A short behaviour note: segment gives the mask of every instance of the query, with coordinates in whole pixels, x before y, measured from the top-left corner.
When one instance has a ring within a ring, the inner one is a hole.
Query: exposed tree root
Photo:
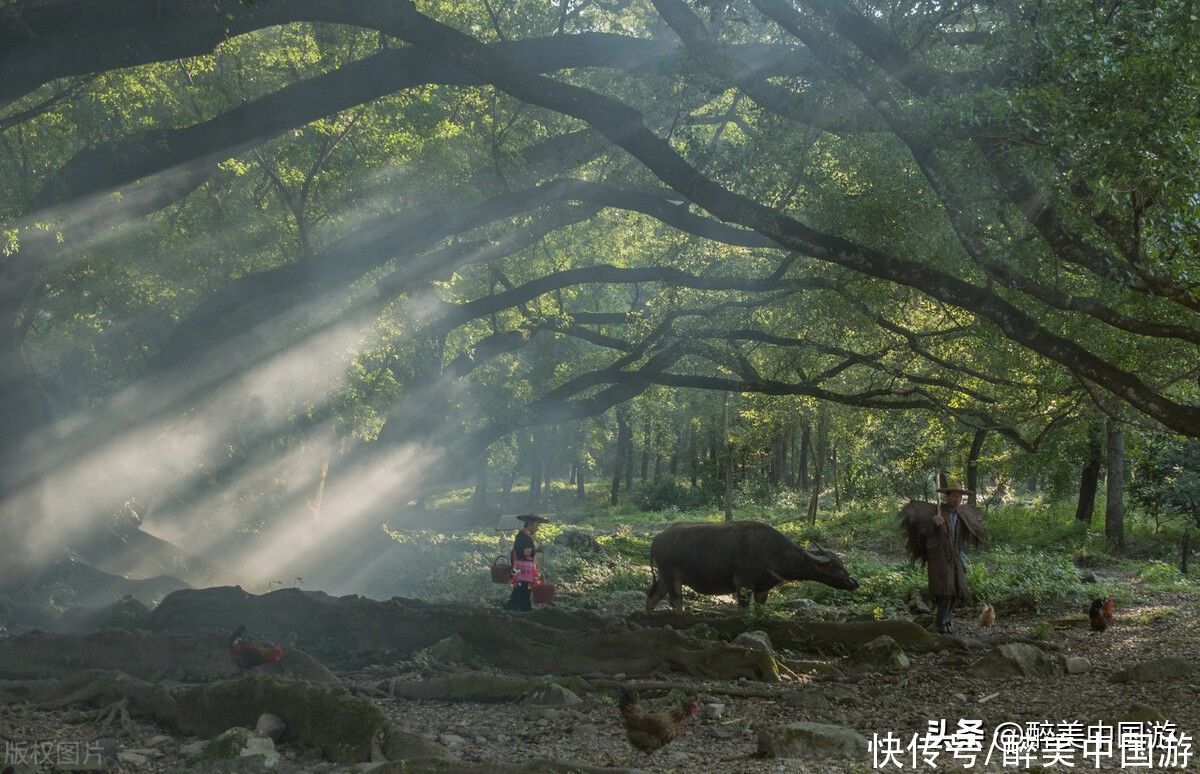
[[[678,671],[704,678],[729,679],[740,677],[770,681],[792,674],[769,654],[712,642],[680,632],[702,622],[729,639],[750,628],[765,630],[777,648],[815,652],[850,651],[886,633],[907,651],[916,653],[965,647],[956,639],[934,635],[909,621],[875,621],[840,623],[763,620],[749,624],[740,618],[708,619],[693,615],[670,613],[632,616],[633,631],[622,620],[547,608],[519,618],[496,611],[452,605],[437,605],[397,598],[385,602],[285,589],[259,596],[234,587],[199,590],[185,590],[172,594],[146,619],[148,628],[181,633],[207,629],[230,630],[241,621],[253,621],[261,634],[281,641],[293,640],[331,665],[349,667],[405,658],[451,637],[463,653],[464,663],[490,666],[522,673],[576,675],[588,673],[646,675],[659,671]]]
[[[206,682],[235,677],[243,672],[231,660],[227,635],[208,631],[185,636],[151,632],[113,629],[81,634],[56,634],[36,631],[0,640],[0,676],[7,678],[61,678],[83,670],[117,670],[132,676],[153,679],[170,679],[186,682]],[[283,661],[254,668],[254,672],[292,676],[316,683],[339,683],[338,677],[302,651],[286,647]]]
[[[120,731],[131,735],[135,729],[128,710],[128,699],[123,698],[98,711],[96,720],[96,724],[102,733],[108,733],[114,731]]]

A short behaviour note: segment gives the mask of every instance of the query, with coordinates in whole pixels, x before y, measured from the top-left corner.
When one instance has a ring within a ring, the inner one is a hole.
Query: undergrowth
[[[991,508],[986,517],[988,539],[983,547],[968,554],[968,581],[977,599],[1010,611],[1040,611],[1111,594],[1123,603],[1131,597],[1131,583],[1152,590],[1196,592],[1196,583],[1181,575],[1174,564],[1175,536],[1133,515],[1127,522],[1127,546],[1123,554],[1111,550],[1100,528],[1075,521],[1073,503],[1046,503],[1036,498]],[[551,490],[547,497],[554,522],[543,527],[538,538],[549,546],[540,559],[544,576],[558,587],[561,604],[590,608],[640,608],[649,582],[649,544],[655,534],[677,521],[720,521],[723,509],[710,505],[688,510],[657,500],[655,510],[641,511],[630,505],[608,506],[598,485],[583,502],[576,501],[573,490]],[[923,595],[926,582],[924,568],[906,560],[896,521],[900,500],[822,509],[815,524],[804,519],[803,503],[794,498],[772,505],[738,502],[734,519],[769,522],[800,545],[820,544],[839,553],[862,584],[853,594],[810,582],[783,584],[773,594],[768,613],[786,612],[803,598],[855,614],[882,617],[905,611],[910,601]],[[507,595],[508,587],[490,583],[488,567],[497,555],[507,556],[512,537],[485,530],[445,534],[428,531],[389,531],[395,542],[397,595],[498,605]],[[563,529],[578,529],[593,535],[603,550],[599,555],[581,554],[553,542]],[[440,507],[454,507],[468,493],[464,489],[431,504]],[[1104,502],[1100,502],[1094,524],[1101,522]],[[649,492],[657,496],[669,488],[663,486]],[[716,604],[733,605],[729,600],[715,600]]]

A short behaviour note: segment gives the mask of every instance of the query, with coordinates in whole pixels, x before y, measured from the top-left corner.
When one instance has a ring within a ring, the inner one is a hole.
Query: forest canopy
[[[1192,2],[864,2],[860,0],[475,0],[468,2],[381,0],[16,0],[0,10],[0,504],[0,532],[35,558],[57,552],[65,533],[99,523],[132,496],[181,534],[217,536],[287,518],[323,516],[307,541],[448,486],[512,485],[513,475],[529,476],[531,501],[545,478],[613,476],[614,498],[635,465],[674,475],[821,486],[823,473],[841,496],[918,495],[936,468],[973,476],[980,457],[990,459],[991,482],[1031,475],[1065,491],[1085,481],[1130,427],[1136,456],[1190,462],[1200,427],[1200,17]],[[1178,513],[1197,513],[1192,483],[1148,480],[1138,491]]]

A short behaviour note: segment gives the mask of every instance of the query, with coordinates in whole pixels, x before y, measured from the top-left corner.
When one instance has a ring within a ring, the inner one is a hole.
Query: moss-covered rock
[[[1138,722],[1145,723],[1162,722],[1167,720],[1163,713],[1153,706],[1139,702],[1134,702],[1128,708],[1121,712],[1117,713],[1117,722]]]
[[[425,759],[446,759],[449,755],[449,751],[442,745],[423,736],[397,728],[389,727],[382,733],[378,757],[391,761],[409,761]]]
[[[911,661],[897,642],[890,635],[881,635],[858,648],[847,660],[846,666],[853,671],[860,672],[901,672],[907,670],[911,665]]]
[[[525,703],[530,705],[548,707],[561,707],[582,704],[582,699],[571,690],[555,683],[550,682],[540,686],[525,698]]]
[[[226,760],[240,757],[242,751],[255,734],[251,729],[242,727],[234,727],[226,730],[212,739],[202,752],[193,757],[193,761],[212,760],[222,759]]]
[[[201,736],[213,736],[233,726],[249,727],[254,725],[261,714],[267,712],[277,715],[287,725],[280,742],[295,741],[305,746],[319,748],[330,761],[341,763],[363,762],[370,759],[372,742],[386,721],[378,707],[371,702],[353,697],[343,688],[263,675],[257,675],[180,690],[176,695],[178,714],[177,727],[186,733]]]
[[[75,704],[103,707],[124,699],[131,715],[148,718],[192,736],[215,737],[231,728],[250,728],[264,712],[278,716],[286,726],[279,740],[319,749],[329,760],[339,763],[368,762],[377,735],[387,724],[376,704],[354,697],[342,686],[321,685],[269,675],[254,675],[202,685],[165,687],[113,671],[87,671],[62,679],[41,705],[49,710]]]
[[[853,729],[831,724],[808,722],[798,722],[760,730],[758,738],[758,752],[762,757],[775,758],[860,758],[868,752],[868,740]]]
[[[976,677],[989,678],[1019,675],[1028,676],[1054,676],[1062,673],[1063,669],[1062,661],[1058,657],[1030,644],[1022,643],[1008,643],[996,647],[972,664],[967,670],[969,675]]]

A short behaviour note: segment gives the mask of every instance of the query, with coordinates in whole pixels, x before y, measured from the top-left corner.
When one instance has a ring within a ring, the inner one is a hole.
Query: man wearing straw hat
[[[541,523],[547,523],[550,519],[532,514],[517,516],[524,526],[516,535],[512,552],[510,557],[513,574],[513,589],[509,600],[504,606],[506,610],[517,611],[532,611],[531,591],[537,581],[538,573],[535,555],[542,552],[545,547],[535,544],[534,537]]]
[[[966,570],[964,550],[967,544],[981,542],[984,535],[983,517],[975,508],[962,502],[962,497],[973,493],[959,485],[947,485],[937,490],[945,496],[944,501],[937,503],[910,501],[900,512],[901,526],[906,535],[909,553],[914,561],[921,561],[926,564],[929,594],[937,606],[935,623],[938,633],[948,634],[953,632],[953,608],[956,602],[970,601],[970,594],[965,575]]]

